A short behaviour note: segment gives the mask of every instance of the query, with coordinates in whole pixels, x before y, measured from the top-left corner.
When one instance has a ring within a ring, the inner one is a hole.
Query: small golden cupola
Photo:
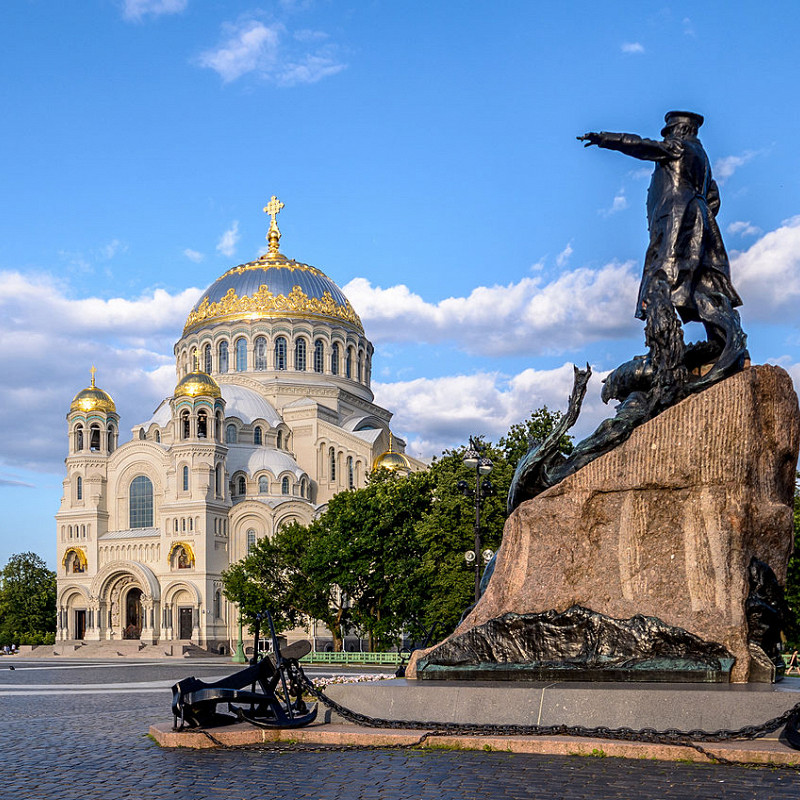
[[[70,413],[78,411],[86,413],[94,411],[99,411],[105,413],[116,413],[115,403],[110,395],[95,385],[95,380],[96,368],[92,365],[91,372],[91,385],[77,393],[72,401],[70,408]]]
[[[70,436],[70,455],[85,455],[89,453],[103,455],[110,455],[117,448],[119,419],[114,401],[108,393],[98,387],[95,380],[96,368],[91,366],[91,385],[77,393],[73,399],[67,416]]]
[[[393,471],[409,473],[411,470],[410,464],[404,454],[393,451],[393,437],[390,430],[389,435],[389,449],[376,458],[373,464],[373,470],[382,469]]]
[[[219,385],[213,377],[196,366],[195,370],[185,375],[178,383],[175,388],[174,393],[174,398],[185,397],[192,398],[202,396],[217,398],[221,398],[221,391]]]

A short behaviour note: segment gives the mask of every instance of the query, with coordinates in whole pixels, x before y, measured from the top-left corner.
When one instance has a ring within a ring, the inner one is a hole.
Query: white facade
[[[133,440],[117,447],[119,420],[112,398],[93,384],[76,395],[67,417],[69,446],[61,507],[57,515],[58,565],[58,640],[96,641],[138,639],[149,644],[186,641],[228,653],[238,637],[237,612],[222,595],[221,571],[246,554],[250,542],[271,535],[289,521],[310,522],[336,492],[363,486],[377,458],[391,447],[389,430],[390,412],[374,404],[370,385],[372,348],[354,311],[337,286],[318,270],[283,257],[271,228],[270,252],[259,260],[230,269],[210,287],[189,315],[184,333],[175,346],[177,383],[173,396],[165,399],[147,422],[133,426]],[[425,466],[411,458],[406,460],[412,469]]]

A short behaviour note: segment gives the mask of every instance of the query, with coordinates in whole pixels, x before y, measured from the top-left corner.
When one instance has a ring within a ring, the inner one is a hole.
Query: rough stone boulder
[[[798,402],[788,373],[775,366],[759,366],[748,369],[676,405],[636,430],[624,444],[516,509],[507,521],[493,576],[484,596],[452,636],[459,635],[508,613],[529,614],[580,606],[621,620],[644,614],[724,647],[736,658],[730,680],[746,683],[751,669],[745,603],[749,591],[748,566],[753,556],[771,565],[781,585],[785,583],[787,563],[793,548],[792,504],[800,429]],[[414,678],[418,660],[432,654],[439,646],[414,653],[407,675]]]

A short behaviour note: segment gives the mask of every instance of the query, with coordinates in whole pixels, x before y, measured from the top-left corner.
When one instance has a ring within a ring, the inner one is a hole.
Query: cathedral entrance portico
[[[115,562],[105,566],[92,581],[92,592],[97,598],[99,624],[98,639],[112,641],[126,639],[138,639],[149,644],[157,642],[159,633],[157,626],[159,616],[156,612],[160,601],[160,585],[150,569],[138,562]]]

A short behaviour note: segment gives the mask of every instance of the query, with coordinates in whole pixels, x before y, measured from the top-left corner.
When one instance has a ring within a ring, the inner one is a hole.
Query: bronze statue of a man
[[[656,164],[648,192],[647,206],[650,241],[645,260],[636,313],[637,318],[646,319],[648,299],[654,292],[653,282],[663,283],[668,289],[672,304],[683,322],[698,321],[704,323],[713,354],[719,356],[727,344],[732,345],[741,330],[734,307],[741,305],[741,300],[731,282],[729,262],[716,219],[720,203],[718,187],[712,177],[709,159],[697,135],[704,118],[693,112],[672,111],[666,114],[662,142],[625,133],[591,132],[577,138],[587,144],[615,150]],[[735,349],[743,348],[743,343],[737,340]]]

